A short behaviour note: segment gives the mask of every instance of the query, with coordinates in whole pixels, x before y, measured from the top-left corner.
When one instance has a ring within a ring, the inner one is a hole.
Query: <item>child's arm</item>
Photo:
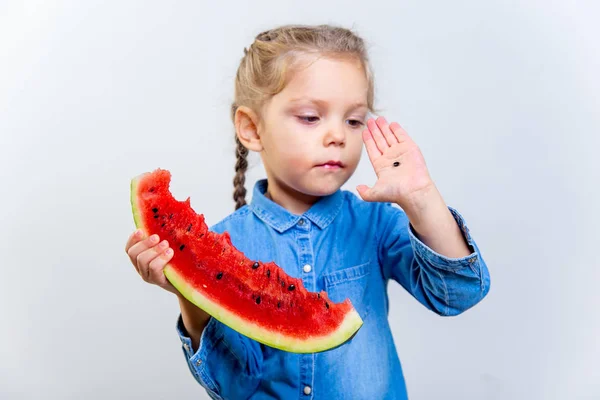
[[[184,299],[180,300],[182,313],[178,318],[176,328],[180,338],[184,355],[191,373],[198,383],[203,386],[211,397],[219,399],[224,398],[250,398],[259,385],[262,374],[263,357],[261,348],[259,343],[242,335],[208,315],[208,319],[202,323],[203,316],[195,311],[196,306]],[[190,325],[196,331],[188,333],[185,319],[190,317]],[[198,344],[194,345],[196,339]]]
[[[384,205],[380,217],[381,229],[379,239],[379,261],[385,278],[396,280],[423,305],[440,315],[448,316],[457,315],[474,306],[486,296],[490,287],[490,274],[477,245],[473,239],[463,217],[453,208],[447,207],[461,233],[460,237],[466,244],[469,254],[457,257],[450,257],[436,251],[420,240],[405,212],[389,205]]]
[[[255,391],[260,381],[263,358],[260,344],[230,329],[184,298],[166,278],[163,271],[173,254],[166,241],[161,242],[157,234],[147,238],[142,231],[135,231],[128,239],[125,250],[136,270],[145,281],[178,295],[181,313],[177,321],[177,329],[188,366],[194,377],[207,391],[212,398],[249,398]]]
[[[209,320],[210,315],[192,303],[180,294],[178,294],[181,316],[184,328],[190,339],[193,352],[197,352],[199,345],[200,337]]]
[[[391,207],[383,207],[379,222],[382,230],[379,241],[379,260],[385,277],[394,278],[424,305],[442,315],[456,315],[473,306],[489,292],[489,273],[478,249],[471,237],[463,219],[456,211],[447,207],[432,180],[420,149],[403,128],[397,123],[388,124],[384,118],[380,117],[375,120],[369,119],[362,137],[378,179],[372,189],[362,184],[356,188],[364,201],[391,203],[397,203],[405,212]]]

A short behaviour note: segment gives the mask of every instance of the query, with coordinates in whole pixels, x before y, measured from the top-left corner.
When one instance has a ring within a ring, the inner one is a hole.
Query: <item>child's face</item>
[[[368,82],[364,70],[359,61],[327,59],[321,58],[306,68],[299,69],[281,92],[271,98],[263,109],[260,127],[260,139],[263,149],[261,156],[271,184],[284,185],[293,190],[312,196],[323,196],[333,193],[345,183],[355,170],[359,162],[362,148],[362,133],[368,110],[367,105]]]

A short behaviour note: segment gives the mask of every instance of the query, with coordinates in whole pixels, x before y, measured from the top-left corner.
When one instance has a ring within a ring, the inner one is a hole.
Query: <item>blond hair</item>
[[[258,34],[249,48],[245,50],[236,74],[234,101],[231,108],[231,117],[234,121],[236,111],[239,106],[246,106],[257,112],[268,99],[283,90],[289,79],[295,65],[303,55],[313,55],[329,57],[354,59],[360,61],[365,71],[368,82],[367,106],[373,112],[374,87],[373,78],[364,41],[349,29],[328,25],[307,26],[303,25],[285,25]],[[248,165],[247,160],[248,151],[236,136],[236,158],[233,196],[236,210],[246,204],[245,174]]]

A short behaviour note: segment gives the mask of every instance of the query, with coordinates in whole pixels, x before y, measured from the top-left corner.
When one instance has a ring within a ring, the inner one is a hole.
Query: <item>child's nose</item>
[[[332,144],[334,145],[343,146],[346,141],[346,133],[343,127],[335,126],[331,126],[327,131],[325,138],[325,145],[328,146]]]

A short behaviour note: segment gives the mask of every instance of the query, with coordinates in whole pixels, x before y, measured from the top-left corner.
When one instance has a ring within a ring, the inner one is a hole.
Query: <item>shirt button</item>
[[[189,352],[190,351],[189,348],[188,344],[184,344],[184,346],[185,350]]]
[[[305,386],[304,389],[304,394],[306,395],[310,395],[311,391],[312,391],[310,386]]]
[[[301,219],[298,221],[298,225],[302,226],[303,224],[304,226],[304,221],[305,220]]]
[[[310,265],[306,264],[305,266],[304,264],[303,271],[307,273],[311,271],[312,267]]]
[[[200,359],[199,358],[196,362],[196,365],[199,366],[202,364],[202,360]]]

